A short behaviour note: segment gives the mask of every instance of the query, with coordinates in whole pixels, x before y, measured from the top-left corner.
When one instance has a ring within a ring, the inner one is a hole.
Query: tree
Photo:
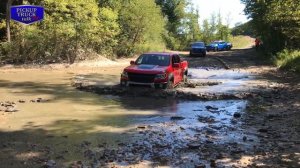
[[[254,1],[250,0],[241,0],[246,5],[245,12],[251,19],[252,17],[253,27],[258,35],[264,42],[264,46],[271,52],[276,52],[281,50],[286,47],[289,48],[300,48],[300,32],[299,28],[300,24],[300,5],[298,0],[289,0],[283,1],[275,0],[277,1],[267,0],[258,0]]]
[[[229,25],[224,25],[222,19],[223,21],[223,19],[220,12],[219,12],[217,16],[217,20],[216,33],[216,39],[221,40],[223,40],[228,41],[230,33]]]
[[[253,37],[257,34],[254,29],[253,27],[253,23],[252,21],[248,21],[248,22],[242,24],[242,23],[235,24],[237,25],[233,28],[232,29],[232,35],[236,36],[239,35],[251,36]]]
[[[13,2],[13,0],[8,0],[6,7],[6,30],[7,40],[10,44],[11,40],[11,32],[10,28],[11,30],[10,23],[10,8]]]
[[[121,28],[122,32],[119,36],[120,42],[117,48],[118,52],[118,55],[131,55],[135,53],[140,51],[147,50],[147,47],[145,45],[151,46],[152,45],[158,45],[156,44],[162,45],[162,34],[164,30],[164,20],[161,13],[160,8],[155,4],[153,0],[130,0],[132,1],[125,2],[120,12],[119,21]],[[148,50],[152,48],[150,47]]]
[[[189,13],[187,13],[187,18],[188,22],[187,20],[188,33],[187,31],[188,36],[188,40],[191,41],[197,41],[201,39],[201,32],[199,22],[200,14],[199,16],[199,11],[194,9],[192,6]]]
[[[182,35],[182,30],[185,29],[186,24],[184,21],[186,18],[186,8],[188,4],[186,0],[155,0],[156,4],[160,6],[161,8],[162,13],[166,20],[166,31],[163,36],[164,39],[168,48],[174,50],[181,48],[181,44],[183,33]]]

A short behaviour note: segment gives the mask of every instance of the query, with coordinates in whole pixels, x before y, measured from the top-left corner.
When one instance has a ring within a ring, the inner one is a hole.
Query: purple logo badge
[[[44,19],[44,8],[40,6],[28,5],[21,5],[19,6],[12,6],[11,9],[11,19],[13,20],[27,25],[32,24],[36,22],[40,21]]]

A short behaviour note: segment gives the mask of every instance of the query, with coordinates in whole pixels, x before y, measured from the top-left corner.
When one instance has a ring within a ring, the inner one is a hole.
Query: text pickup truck
[[[147,53],[140,55],[136,61],[130,61],[131,66],[126,67],[121,75],[121,81],[120,79],[121,86],[140,85],[147,85],[153,88],[158,88],[169,89],[174,87],[184,80],[185,83],[187,79],[188,67],[188,61],[181,61],[181,60],[178,54],[168,53]]]

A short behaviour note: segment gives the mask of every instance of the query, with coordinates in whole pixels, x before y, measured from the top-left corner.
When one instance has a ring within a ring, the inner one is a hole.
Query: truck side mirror
[[[130,65],[135,65],[135,61],[130,61]]]

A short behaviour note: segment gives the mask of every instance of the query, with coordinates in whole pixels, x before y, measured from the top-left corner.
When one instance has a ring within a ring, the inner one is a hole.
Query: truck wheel
[[[127,82],[123,81],[120,81],[120,86],[122,87],[126,87],[127,86]]]
[[[183,76],[183,83],[187,83],[188,81],[187,75],[186,72]]]
[[[171,79],[166,83],[168,84],[164,84],[163,88],[166,89],[173,89],[174,87],[173,80]]]

